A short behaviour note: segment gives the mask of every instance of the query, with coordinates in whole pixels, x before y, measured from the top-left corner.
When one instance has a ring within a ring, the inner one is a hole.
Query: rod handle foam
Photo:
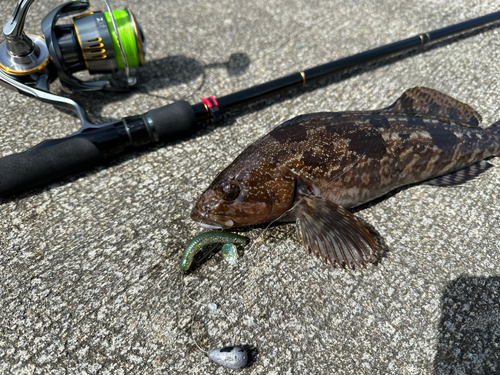
[[[165,142],[169,142],[191,134],[196,130],[197,121],[192,106],[186,101],[177,101],[173,103],[156,109],[151,110],[147,113],[151,118],[160,141]]]
[[[75,137],[77,138],[60,139],[59,142],[47,147],[23,152],[16,154],[9,155],[0,159],[0,196],[3,197],[23,192],[34,187],[44,185],[65,176],[83,171],[94,167],[102,162],[104,158],[98,148],[90,141],[86,139]]]

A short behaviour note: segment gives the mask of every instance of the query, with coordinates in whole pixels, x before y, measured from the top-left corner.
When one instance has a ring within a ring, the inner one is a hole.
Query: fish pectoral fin
[[[299,239],[303,244],[306,250],[321,258],[326,263],[330,262],[333,267],[335,261],[342,268],[346,266],[351,269],[356,265],[360,266],[376,260],[376,243],[369,231],[356,217],[344,208],[332,202],[316,196],[304,196],[295,209],[297,234]]]
[[[456,186],[473,180],[477,178],[481,174],[494,166],[490,163],[484,160],[474,164],[451,173],[446,174],[423,182],[423,184],[427,185],[438,186]]]
[[[400,98],[398,98],[394,104],[382,110],[383,111],[399,113],[424,115],[434,117],[445,118],[457,121],[469,127],[477,127],[482,120],[481,115],[470,106],[436,90],[424,87],[414,87],[405,91]]]

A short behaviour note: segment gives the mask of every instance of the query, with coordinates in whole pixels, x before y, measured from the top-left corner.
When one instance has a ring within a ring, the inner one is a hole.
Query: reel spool
[[[137,81],[129,75],[129,68],[143,65],[145,54],[145,39],[141,28],[133,14],[129,9],[112,10],[107,0],[105,0],[109,12],[90,12],[73,17],[73,24],[55,25],[59,19],[68,15],[88,10],[90,3],[84,0],[71,1],[53,9],[42,21],[43,37],[24,33],[24,25],[28,10],[35,0],[20,0],[12,16],[3,29],[6,40],[0,44],[0,69],[16,81],[48,92],[50,83],[58,77],[64,89],[71,91],[86,91],[97,90],[120,91],[127,90],[127,86],[121,87],[112,86],[109,80],[83,81],[75,77],[74,73],[86,70],[91,74],[114,73],[123,69],[127,77],[127,83],[130,87]]]

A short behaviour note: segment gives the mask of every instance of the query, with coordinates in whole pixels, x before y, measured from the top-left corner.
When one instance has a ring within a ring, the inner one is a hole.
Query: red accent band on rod
[[[209,109],[213,107],[214,105],[218,107],[219,104],[215,98],[216,97],[210,96],[209,99],[205,98],[203,98],[201,99],[201,103],[205,104]]]

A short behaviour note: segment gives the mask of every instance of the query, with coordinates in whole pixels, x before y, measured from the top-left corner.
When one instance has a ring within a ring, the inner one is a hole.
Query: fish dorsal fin
[[[463,123],[465,125],[472,127],[477,127],[483,118],[472,107],[436,90],[424,87],[414,87],[405,91],[401,96],[393,105],[382,110],[385,111],[410,114],[416,114],[442,118],[446,118]]]
[[[295,208],[297,231],[297,235],[307,251],[313,253],[322,259],[325,263],[338,264],[342,267],[346,266],[351,269],[376,260],[375,252],[376,243],[369,231],[354,215],[342,207],[330,201],[311,195],[302,196],[300,201]]]

